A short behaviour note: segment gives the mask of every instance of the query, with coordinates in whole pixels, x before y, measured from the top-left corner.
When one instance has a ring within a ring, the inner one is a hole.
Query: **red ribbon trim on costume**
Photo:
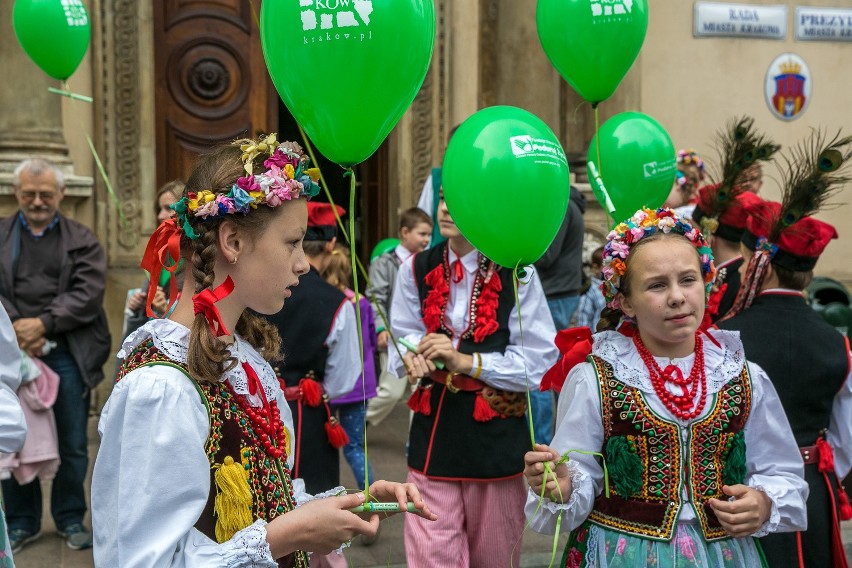
[[[169,301],[166,314],[177,300],[177,288],[175,274],[179,264],[180,256],[180,245],[181,231],[178,227],[175,219],[168,219],[159,225],[148,241],[140,266],[149,273],[149,284],[145,307],[147,317],[163,317],[154,313],[151,306],[155,295],[160,273],[164,269],[171,273]],[[167,264],[169,257],[173,262]]]
[[[198,293],[192,298],[194,311],[194,315],[204,314],[210,326],[211,331],[216,337],[230,335],[215,304],[229,295],[234,290],[234,281],[228,276],[225,281],[214,290],[205,289]]]
[[[443,314],[446,308],[449,294],[449,286],[447,281],[444,276],[444,267],[442,263],[428,273],[424,278],[424,282],[430,289],[425,298],[423,304],[423,320],[427,333],[435,333],[441,326]]]
[[[586,360],[592,349],[592,333],[590,327],[578,327],[558,331],[554,342],[562,355],[559,361],[543,375],[540,387],[541,391],[553,390],[558,393],[561,389],[568,374],[572,368]]]
[[[487,277],[479,276],[483,281],[478,298],[475,305],[476,313],[476,326],[473,332],[473,337],[474,343],[482,343],[486,337],[491,335],[498,330],[499,326],[497,319],[497,310],[499,302],[499,295],[502,290],[502,282],[499,276],[495,272]]]

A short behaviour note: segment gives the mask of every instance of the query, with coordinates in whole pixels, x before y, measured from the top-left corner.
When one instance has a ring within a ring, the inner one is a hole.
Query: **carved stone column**
[[[97,128],[101,137],[99,141],[105,165],[122,208],[126,223],[121,222],[114,207],[107,208],[105,222],[107,251],[110,265],[114,267],[137,267],[148,236],[155,224],[152,204],[156,188],[156,164],[154,152],[154,127],[153,10],[151,0],[113,0],[98,2],[101,27],[98,31],[100,51],[96,60],[95,91],[102,102]]]
[[[0,13],[7,16],[0,19],[0,74],[7,82],[6,86],[0,89],[0,215],[6,215],[17,208],[12,189],[12,172],[21,160],[35,156],[45,157],[58,164],[65,175],[69,203],[92,196],[93,179],[89,177],[75,176],[62,128],[62,102],[60,96],[48,92],[48,87],[59,87],[59,82],[49,77],[30,60],[18,42],[13,29],[11,16],[15,0],[0,0]]]

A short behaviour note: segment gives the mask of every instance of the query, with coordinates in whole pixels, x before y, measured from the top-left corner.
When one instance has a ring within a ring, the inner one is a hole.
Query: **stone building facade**
[[[186,171],[192,154],[209,144],[248,130],[274,130],[287,123],[262,64],[255,13],[262,0],[86,0],[94,31],[89,53],[69,84],[69,89],[95,97],[92,105],[51,95],[46,88],[55,84],[28,60],[15,40],[9,18],[0,18],[0,75],[10,82],[0,90],[0,215],[12,211],[11,169],[22,156],[41,152],[59,161],[69,175],[69,197],[63,204],[64,212],[93,227],[106,247],[110,264],[108,306],[114,336],[119,334],[125,290],[139,285],[144,277],[136,267],[155,221],[152,203],[158,185]],[[600,122],[624,110],[640,110],[662,122],[677,147],[694,147],[712,163],[713,134],[735,114],[750,114],[758,125],[786,147],[802,139],[814,127],[852,131],[852,115],[848,94],[852,89],[852,42],[800,42],[794,40],[795,0],[752,0],[749,5],[787,4],[789,29],[784,40],[693,37],[694,3],[681,0],[649,0],[649,28],[643,51],[614,96],[600,105]],[[500,103],[521,107],[544,119],[562,142],[579,185],[585,190],[585,151],[594,131],[594,114],[552,67],[537,40],[534,0],[434,0],[438,22],[433,60],[419,95],[376,156],[365,166],[363,195],[359,207],[364,250],[394,230],[398,211],[414,204],[431,167],[440,164],[449,130],[478,109]],[[764,99],[763,83],[770,61],[783,52],[795,52],[808,62],[813,80],[812,102],[802,117],[789,123],[773,118]],[[839,227],[840,241],[830,246],[816,270],[820,273],[852,282],[852,267],[845,261],[852,235],[846,227],[847,205],[820,215]],[[106,167],[126,222],[122,223],[96,168],[85,137],[90,136]],[[589,193],[588,232],[598,239],[608,230],[605,218]],[[779,174],[767,169],[764,194],[777,198]],[[0,13],[11,14],[13,0],[0,0]],[[842,1],[808,0],[808,5],[837,6]],[[837,201],[848,205],[852,195],[842,194]]]

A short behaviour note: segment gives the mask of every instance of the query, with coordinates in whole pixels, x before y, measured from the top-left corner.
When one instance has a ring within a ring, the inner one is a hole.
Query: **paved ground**
[[[406,471],[403,454],[408,422],[408,408],[401,403],[384,424],[369,430],[369,452],[376,476],[380,478],[399,480],[404,479]],[[15,558],[18,568],[90,568],[94,566],[91,551],[73,551],[67,548],[62,540],[56,536],[49,512],[45,511],[44,535],[36,542],[24,548]],[[382,523],[382,531],[379,539],[373,546],[365,547],[356,541],[347,553],[351,568],[404,568],[405,564],[402,533],[403,517],[399,515]],[[546,537],[529,531],[524,535],[520,568],[542,568],[548,566],[552,537]],[[90,420],[90,456],[93,462],[97,449],[96,417]],[[350,488],[355,486],[354,477],[342,458],[342,484]],[[852,523],[846,523],[844,534],[847,545],[847,554],[852,557]],[[559,551],[564,546],[565,536],[560,539]],[[45,494],[49,496],[49,488],[45,487]],[[85,524],[90,525],[88,517]]]

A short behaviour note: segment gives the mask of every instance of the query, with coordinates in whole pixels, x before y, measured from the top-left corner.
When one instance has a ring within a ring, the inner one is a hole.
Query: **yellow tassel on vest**
[[[245,468],[239,463],[235,462],[232,457],[226,456],[223,464],[214,464],[215,472],[214,476],[217,489],[214,505],[214,512],[217,517],[215,528],[216,539],[220,543],[227,541],[238,531],[252,524],[252,496]]]

